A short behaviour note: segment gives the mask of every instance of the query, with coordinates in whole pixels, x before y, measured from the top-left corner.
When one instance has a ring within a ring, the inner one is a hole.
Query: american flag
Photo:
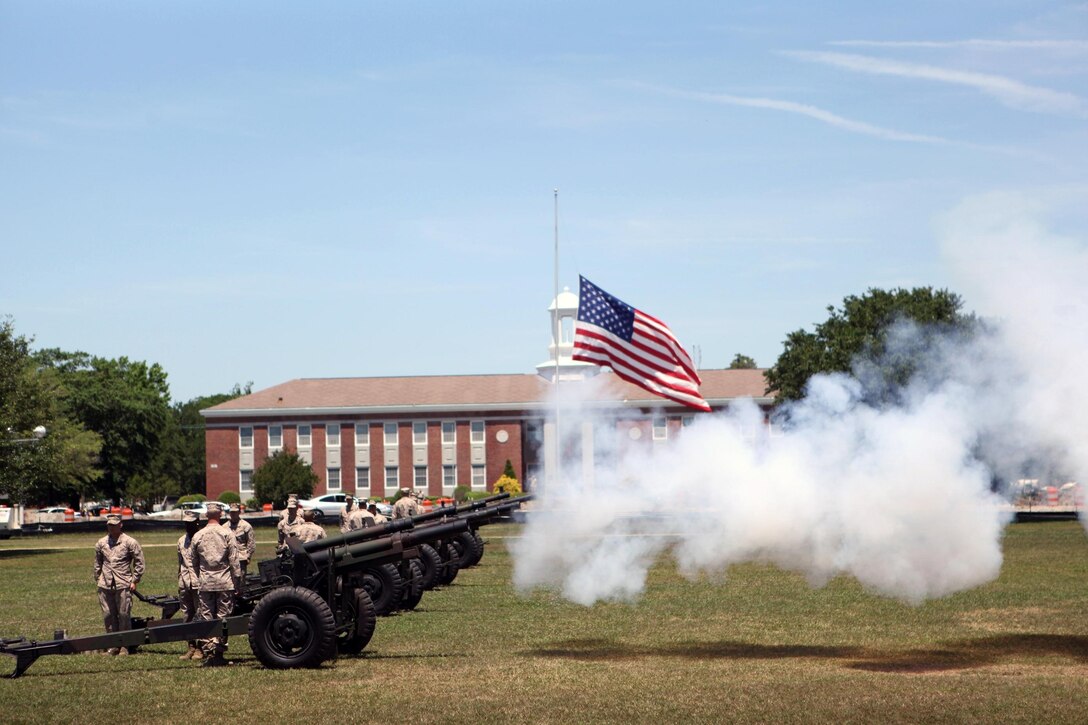
[[[575,326],[572,359],[610,367],[619,377],[657,395],[700,410],[710,411],[710,407],[699,392],[700,379],[689,356],[669,329],[663,322],[632,307],[604,291],[580,275],[579,310]]]

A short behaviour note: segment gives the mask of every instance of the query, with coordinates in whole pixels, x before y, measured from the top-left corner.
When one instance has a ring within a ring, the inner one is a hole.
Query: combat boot
[[[183,654],[179,656],[179,659],[184,660],[188,660],[192,659],[196,650],[192,645],[189,645],[187,651]]]
[[[204,653],[200,648],[194,647],[190,659],[195,661],[204,659]]]
[[[124,655],[126,656],[130,654],[129,649],[126,647],[120,647],[117,653],[119,655]]]

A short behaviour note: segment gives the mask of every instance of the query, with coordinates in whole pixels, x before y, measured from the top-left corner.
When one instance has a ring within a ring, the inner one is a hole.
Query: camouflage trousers
[[[103,613],[105,628],[107,632],[123,631],[131,629],[131,614],[132,598],[130,590],[126,588],[109,589],[98,587],[99,602]]]
[[[181,616],[180,621],[188,623],[198,618],[199,602],[199,593],[197,589],[190,587],[184,587],[178,589],[178,596],[180,603],[180,607],[179,612]],[[197,640],[190,640],[188,644],[190,647],[197,648]]]
[[[199,591],[199,602],[198,619],[203,620],[221,619],[230,615],[233,607],[233,591]],[[228,649],[225,637],[217,636],[211,638],[199,640],[201,648],[206,657],[220,656]]]

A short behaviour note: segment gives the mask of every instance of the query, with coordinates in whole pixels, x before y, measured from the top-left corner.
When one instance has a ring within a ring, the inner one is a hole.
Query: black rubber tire
[[[476,566],[482,558],[484,551],[484,542],[478,532],[469,530],[465,535],[472,539],[472,546],[470,550],[470,556],[467,564],[463,563],[461,568],[470,568]]]
[[[324,517],[323,511],[315,508],[313,512],[314,523],[321,524]]]
[[[378,616],[386,616],[396,610],[401,601],[404,585],[403,580],[394,564],[386,564],[363,570],[362,585],[370,596]]]
[[[377,615],[369,595],[365,589],[359,588],[354,591],[355,604],[353,608],[354,628],[349,634],[340,638],[338,644],[338,651],[344,654],[357,655],[363,651],[371,639],[376,628]]]
[[[442,558],[443,562],[438,579],[438,584],[444,586],[452,584],[458,573],[459,569],[460,553],[451,543],[447,543],[441,548],[445,555],[439,554]]]
[[[473,564],[476,548],[476,543],[470,532],[465,531],[457,535],[452,542],[460,554],[459,569],[462,570],[470,568]]]
[[[411,610],[415,608],[421,600],[424,591],[423,584],[423,578],[420,566],[415,560],[409,560],[406,562],[410,575],[405,580],[405,584],[400,607],[403,610]]]
[[[437,551],[430,544],[421,544],[419,547],[420,556],[417,562],[421,569],[423,586],[424,590],[431,590],[437,585],[440,572],[442,565],[442,561]]]
[[[333,614],[327,603],[314,591],[299,587],[282,587],[267,593],[255,606],[248,625],[249,642],[254,655],[265,666],[272,669],[307,668],[317,667],[336,654],[336,626]]]

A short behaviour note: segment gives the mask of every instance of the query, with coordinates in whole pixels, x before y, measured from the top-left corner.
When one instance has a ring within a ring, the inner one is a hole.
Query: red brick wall
[[[207,428],[205,433],[206,443],[206,494],[209,499],[217,499],[220,494],[226,491],[237,491],[239,483],[239,463],[238,430],[236,426],[227,428]]]
[[[492,491],[494,482],[503,474],[506,460],[509,458],[516,474],[521,470],[522,432],[522,427],[519,421],[514,419],[488,421],[485,426],[486,474],[487,489]],[[499,430],[507,431],[508,437],[506,443],[501,443],[495,438]]]

